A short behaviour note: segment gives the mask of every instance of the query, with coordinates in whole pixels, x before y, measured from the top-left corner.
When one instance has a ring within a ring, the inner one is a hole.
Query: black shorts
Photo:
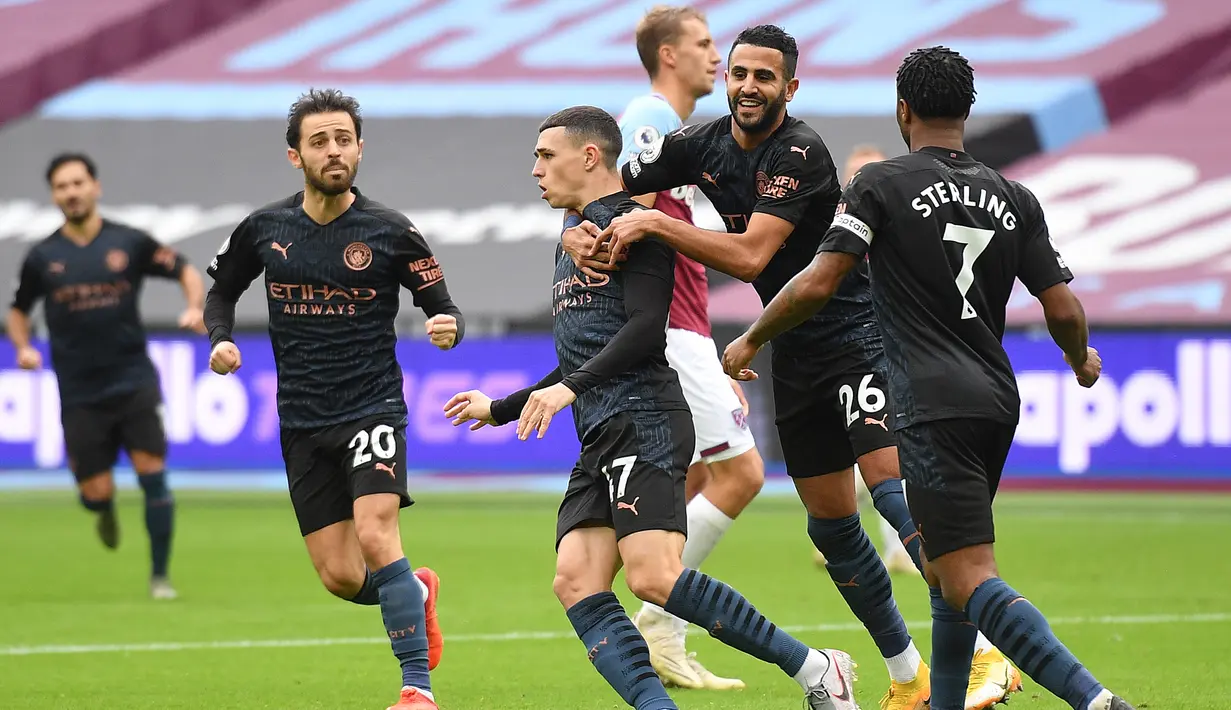
[[[314,429],[281,429],[281,442],[291,498],[302,536],[353,517],[353,501],[363,496],[380,493],[395,493],[401,498],[400,509],[414,504],[407,487],[407,459],[404,418],[396,415],[375,415],[360,420]]]
[[[167,444],[160,409],[162,395],[157,385],[92,403],[62,409],[61,419],[69,465],[78,483],[109,470],[115,465],[121,447],[131,456],[135,450],[161,457],[166,456]]]
[[[992,505],[1016,429],[1014,425],[983,419],[949,419],[915,424],[897,431],[898,451],[901,474],[906,483],[906,498],[926,556],[931,560],[960,549],[995,542]]]
[[[694,452],[695,436],[691,413],[686,410],[657,412],[641,411],[622,412],[607,420],[587,435],[579,458],[570,476],[567,491],[558,511],[556,545],[572,530],[584,527],[613,527],[618,539],[636,532],[651,530],[677,531],[687,535],[685,477]]]
[[[807,360],[795,355],[775,352],[772,364],[775,407],[775,420],[787,473],[793,478],[808,478],[846,470],[866,453],[896,445],[893,434],[894,408],[889,396],[887,382],[887,360],[877,340],[874,345],[854,343],[835,357],[825,360]]]

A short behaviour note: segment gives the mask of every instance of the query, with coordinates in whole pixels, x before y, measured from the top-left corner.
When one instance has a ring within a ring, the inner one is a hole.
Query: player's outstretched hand
[[[524,441],[528,439],[531,433],[537,431],[537,437],[541,439],[547,431],[553,416],[573,402],[577,396],[561,382],[549,387],[535,391],[531,394],[527,403],[523,408],[518,422],[517,433],[519,439]]]
[[[751,344],[745,333],[729,344],[723,354],[723,367],[728,376],[734,380],[741,381],[749,381],[757,379],[759,375],[747,367],[761,349]]]
[[[610,263],[609,244],[597,244],[598,250],[592,257],[589,252],[597,243],[597,238],[601,231],[595,224],[587,220],[576,226],[564,230],[561,235],[563,249],[571,258],[576,266],[586,275],[594,279],[603,279],[598,270],[618,270],[618,266],[614,266]]]
[[[473,431],[488,425],[497,426],[497,422],[492,418],[491,411],[492,399],[477,389],[455,394],[444,406],[446,417],[453,419],[453,426],[459,426],[468,421],[472,422],[469,428]]]
[[[432,344],[443,350],[450,350],[456,342],[458,329],[456,319],[453,315],[439,314],[428,319],[425,324],[426,333],[429,337]]]
[[[667,217],[658,210],[649,209],[647,210],[636,210],[615,218],[599,235],[587,256],[593,257],[598,255],[604,245],[609,243],[608,263],[613,265],[623,256],[629,245],[657,233],[658,219]]]
[[[1065,356],[1065,360],[1072,368],[1080,385],[1087,388],[1092,387],[1101,375],[1102,365],[1101,357],[1096,349],[1092,347],[1087,347],[1087,360],[1081,365],[1074,368],[1067,354]]]
[[[238,348],[233,342],[225,341],[219,343],[212,349],[209,362],[211,370],[218,374],[224,375],[232,373],[238,370],[242,364],[241,354]]]
[[[19,368],[26,370],[36,370],[41,368],[42,364],[42,357],[40,352],[32,346],[26,345],[18,350],[16,356],[16,361]]]
[[[207,331],[203,321],[203,310],[199,308],[195,308],[189,307],[184,310],[179,317],[178,324],[181,329],[189,330],[198,334],[206,334]]]

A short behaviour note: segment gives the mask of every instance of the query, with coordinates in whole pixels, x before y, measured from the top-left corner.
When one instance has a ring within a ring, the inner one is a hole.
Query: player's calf
[[[110,470],[79,478],[79,500],[86,510],[97,515],[96,529],[100,539],[108,549],[117,549],[119,542],[119,527],[114,505],[114,483]]]
[[[137,479],[144,495],[144,518],[150,541],[151,567],[152,584],[162,589],[165,596],[170,586],[166,583],[174,526],[175,503],[167,483],[167,478],[159,460],[151,473],[144,472],[139,466]]]
[[[610,588],[618,563],[614,530],[606,527],[582,527],[570,531],[561,538],[558,549],[556,575],[553,584],[554,591],[566,609],[567,615],[595,668],[628,704],[640,710],[677,710],[651,665],[648,646]]]

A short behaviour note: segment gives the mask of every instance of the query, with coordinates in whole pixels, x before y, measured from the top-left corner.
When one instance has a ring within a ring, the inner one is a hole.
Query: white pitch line
[[[111,653],[269,648],[296,648],[359,645],[388,645],[388,639],[379,637],[248,640],[121,644],[13,646],[0,647],[0,656]],[[1050,625],[1144,625],[1214,623],[1231,621],[1231,613],[1210,613],[1206,614],[1180,614],[1117,616],[1065,617],[1049,619]],[[575,635],[570,632],[514,632],[495,634],[446,635],[446,641],[450,643],[493,643],[522,641],[575,639]],[[788,633],[839,632],[861,631],[864,627],[858,623],[782,626]],[[906,622],[913,628],[929,628],[930,620]],[[689,634],[702,634],[702,629],[690,628]]]

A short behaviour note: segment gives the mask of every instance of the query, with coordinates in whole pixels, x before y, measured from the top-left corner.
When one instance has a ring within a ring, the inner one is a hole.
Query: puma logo
[[[374,465],[374,469],[379,471],[383,471],[389,474],[391,477],[396,478],[394,467],[396,466],[396,462],[391,465],[388,465],[382,462],[378,462]]]
[[[281,253],[285,260],[288,258],[287,249],[294,244],[289,242],[285,247],[274,241],[271,245],[272,249]]]
[[[702,172],[701,177],[712,184],[716,187],[718,187],[717,176],[712,176],[707,172]]]
[[[871,417],[865,417],[864,422],[865,425],[878,425],[887,432],[887,413],[879,420],[875,419]]]
[[[608,644],[608,638],[604,637],[600,642],[590,649],[587,655],[589,661],[593,662],[597,656],[599,652],[600,647]]]
[[[716,620],[713,625],[709,630],[710,636],[717,638],[719,633],[724,629],[720,621]]]
[[[856,581],[858,576],[857,574],[851,577],[850,580],[844,583],[842,582],[835,582],[836,586],[843,588],[852,588],[859,587],[859,585]]]
[[[639,516],[636,505],[639,500],[639,496],[634,499],[632,503],[617,502],[616,506],[617,510],[630,510],[635,516]]]
[[[791,146],[790,149],[791,152],[798,152],[803,156],[806,161],[807,157],[807,152],[811,147],[810,145],[803,148],[796,146]]]

